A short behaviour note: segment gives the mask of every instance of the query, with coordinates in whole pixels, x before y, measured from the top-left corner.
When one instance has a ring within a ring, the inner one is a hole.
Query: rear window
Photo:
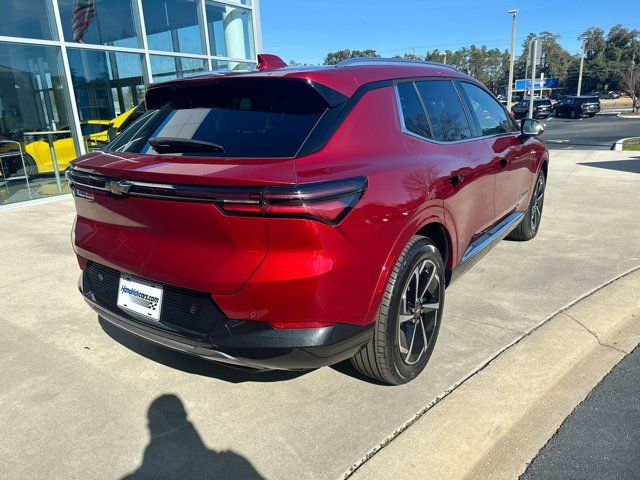
[[[108,146],[107,150],[147,154],[158,154],[148,141],[154,138],[167,138],[187,141],[180,151],[169,155],[232,157],[293,157],[329,105],[322,96],[304,81],[279,79],[222,79],[204,84],[194,85],[175,83],[149,90],[146,98],[148,110]],[[213,143],[222,147],[223,151],[188,151],[188,140]]]
[[[599,103],[599,98],[597,97],[588,97],[581,100],[582,103]]]
[[[551,101],[547,99],[542,99],[544,100],[535,100],[535,104],[538,105],[551,105]]]

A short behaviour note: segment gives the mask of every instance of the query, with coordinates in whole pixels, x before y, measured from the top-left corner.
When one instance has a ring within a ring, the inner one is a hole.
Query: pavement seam
[[[528,337],[549,321],[562,313],[566,314],[567,310],[574,306],[578,303],[613,283],[635,272],[640,270],[640,266],[636,266],[626,271],[584,294],[550,315],[521,336],[508,345],[501,349],[494,355],[484,362],[475,370],[438,396],[421,409],[412,417],[394,431],[379,443],[366,452],[363,457],[354,463],[340,478],[340,480],[347,480],[370,459],[377,454],[380,450],[388,445],[403,432],[409,428],[431,409],[455,390],[482,371],[495,359],[507,350],[516,345]],[[600,341],[596,335],[589,331],[586,327],[569,315],[567,315],[579,324],[595,337],[600,345]],[[617,350],[616,348],[608,345],[602,346]],[[627,352],[618,350],[626,355]]]
[[[605,347],[619,352],[625,355],[627,355],[631,352],[627,352],[619,348],[609,344],[602,342],[598,335],[577,319],[565,311],[563,314],[570,318],[583,328],[586,331],[595,338],[599,346]]]

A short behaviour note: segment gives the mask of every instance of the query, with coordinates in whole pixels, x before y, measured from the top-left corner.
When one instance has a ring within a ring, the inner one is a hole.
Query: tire
[[[419,375],[426,366],[434,348],[440,326],[444,304],[445,288],[445,276],[443,260],[436,246],[427,238],[420,236],[413,236],[404,248],[390,276],[375,324],[373,338],[350,360],[357,371],[371,378],[390,385],[399,385],[409,382]],[[415,301],[415,290],[425,291],[420,303]],[[413,307],[418,303],[418,311]]]
[[[28,154],[24,154],[24,159],[26,170],[26,172],[29,177],[37,175],[39,173],[38,168],[36,164],[34,159]]]
[[[546,184],[546,179],[544,173],[540,171],[536,180],[533,194],[525,215],[520,223],[506,238],[510,240],[523,241],[527,241],[533,239],[536,235],[539,228],[544,202],[544,196]]]

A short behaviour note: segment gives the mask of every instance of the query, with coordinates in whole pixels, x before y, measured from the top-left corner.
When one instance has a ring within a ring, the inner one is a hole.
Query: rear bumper
[[[201,335],[187,335],[164,324],[134,319],[125,313],[100,304],[89,287],[85,271],[80,277],[79,288],[88,304],[97,312],[100,317],[119,328],[153,343],[178,351],[213,361],[259,369],[293,370],[318,368],[336,363],[351,357],[364,345],[369,341],[373,333],[373,325],[363,326],[340,324],[317,328],[276,329],[263,322],[228,320],[219,323],[211,332]]]

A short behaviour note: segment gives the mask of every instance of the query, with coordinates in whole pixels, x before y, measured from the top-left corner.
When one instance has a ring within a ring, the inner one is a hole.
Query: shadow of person
[[[208,449],[204,444],[193,424],[189,421],[183,404],[176,395],[166,394],[154,399],[148,410],[148,426],[151,439],[144,452],[142,462],[138,469],[122,478],[122,480],[145,480],[149,479],[160,480],[179,479],[244,480],[263,479],[248,460],[233,451],[217,451]]]

